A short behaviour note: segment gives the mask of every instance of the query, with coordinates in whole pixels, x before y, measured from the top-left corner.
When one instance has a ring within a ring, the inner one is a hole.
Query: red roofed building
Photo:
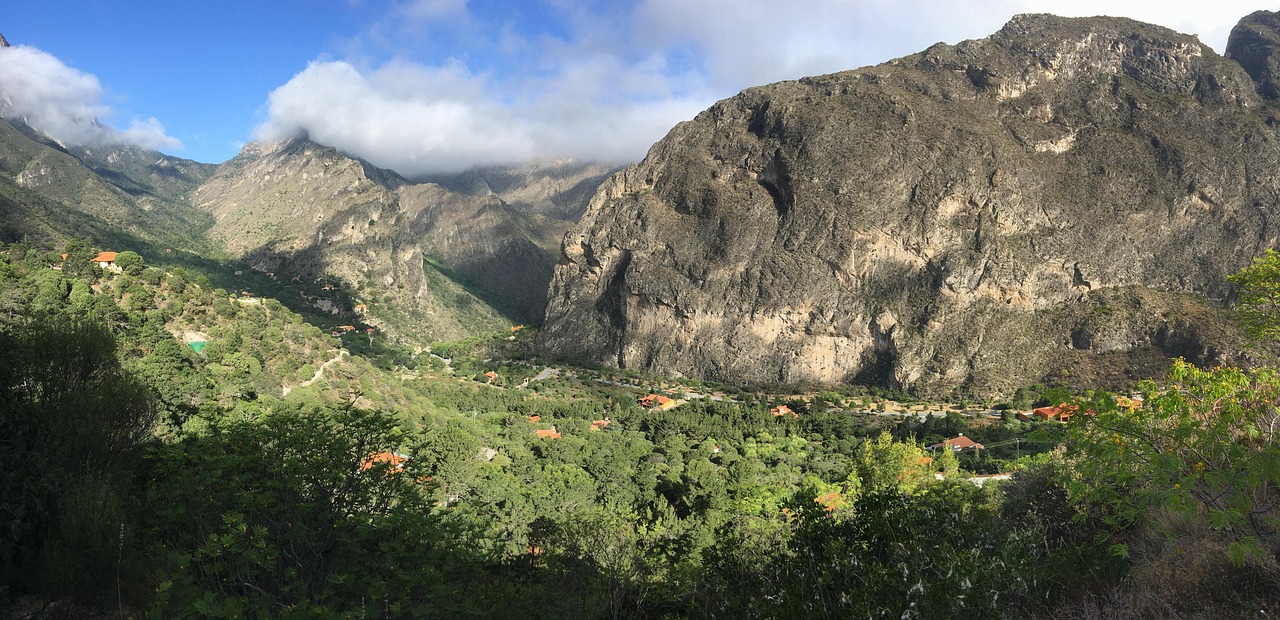
[[[661,407],[666,405],[673,400],[666,396],[655,394],[650,394],[639,399],[637,403],[644,407],[648,408]]]
[[[554,427],[550,429],[539,429],[535,431],[537,437],[542,438],[557,439],[561,437],[561,435]]]
[[[770,409],[771,414],[776,417],[781,417],[786,415],[790,415],[794,418],[798,418],[798,414],[785,405],[779,405]]]
[[[1030,414],[1019,414],[1018,418],[1023,421],[1052,421],[1065,422],[1071,417],[1081,412],[1078,406],[1064,403],[1052,406],[1033,409]],[[1095,412],[1087,410],[1083,412],[1084,415],[1095,415]]]
[[[606,418],[602,420],[596,420],[592,422],[591,426],[591,430],[595,431],[603,429],[608,426],[611,422],[610,418]]]
[[[957,436],[959,437],[945,440],[944,442],[929,446],[930,449],[941,449],[946,448],[956,452],[959,452],[966,449],[972,449],[976,450],[985,448],[983,444],[975,442],[969,438],[962,435]]]
[[[122,272],[121,268],[115,265],[115,262],[118,252],[104,252],[99,253],[98,255],[91,259],[91,262],[95,263],[102,268],[114,272]]]

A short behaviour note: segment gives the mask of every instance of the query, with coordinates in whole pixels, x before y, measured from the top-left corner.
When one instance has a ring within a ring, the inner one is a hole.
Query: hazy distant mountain
[[[520,323],[540,321],[555,256],[552,238],[558,241],[572,222],[559,217],[583,210],[589,193],[579,186],[607,172],[588,165],[543,174],[531,168],[520,174],[547,189],[531,188],[507,177],[494,191],[463,187],[463,193],[432,183],[415,183],[326,147],[301,139],[288,142],[250,145],[193,194],[192,203],[216,218],[209,237],[228,252],[277,277],[317,284],[330,280],[343,286],[351,304],[368,306],[366,318],[412,341],[453,338]],[[330,308],[329,293],[303,291],[311,303]],[[474,176],[495,178],[505,174],[491,169]],[[502,200],[503,195],[519,198],[520,209]]]
[[[415,180],[419,182],[435,183],[453,191],[470,195],[490,195],[497,196],[517,211],[528,216],[540,216],[556,220],[576,222],[581,216],[600,182],[619,169],[617,165],[569,160],[556,160],[519,165],[483,167],[460,173],[436,175],[426,175]]]
[[[1225,278],[1280,238],[1280,136],[1276,95],[1277,19],[1261,12],[1241,23],[1229,47],[1250,69],[1183,34],[1126,19],[1019,15],[989,38],[939,46],[882,65],[748,89],[677,126],[638,163],[603,183],[579,225],[567,235],[551,292],[542,344],[553,353],[598,362],[732,381],[839,383],[857,379],[929,393],[957,390],[986,395],[1044,379],[1127,379],[1148,360],[1182,354],[1206,363],[1229,359],[1236,346],[1218,299],[1230,292]]]

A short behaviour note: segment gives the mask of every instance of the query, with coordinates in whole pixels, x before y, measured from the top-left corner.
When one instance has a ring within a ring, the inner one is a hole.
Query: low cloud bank
[[[111,109],[102,103],[102,87],[96,77],[67,66],[50,54],[28,46],[0,47],[0,117],[24,123],[65,146],[84,146],[111,143],[126,143],[157,150],[170,150],[182,148],[181,142],[166,133],[161,123],[156,118],[134,119],[128,129],[120,130],[103,125],[100,120],[111,116]]]
[[[663,99],[644,102],[620,101],[601,106],[594,91],[567,96],[573,85],[566,84],[514,100],[501,100],[512,91],[492,84],[487,76],[474,74],[456,63],[434,68],[398,61],[372,71],[362,72],[345,61],[315,62],[267,97],[268,120],[255,132],[258,140],[277,140],[302,135],[406,175],[458,171],[477,166],[523,162],[535,158],[568,156],[582,159],[620,162],[634,159],[676,122],[696,114],[705,102]]]

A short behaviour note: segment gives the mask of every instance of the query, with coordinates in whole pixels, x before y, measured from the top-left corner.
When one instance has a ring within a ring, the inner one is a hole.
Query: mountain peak
[[[1102,374],[1139,366],[1142,359],[1180,355],[1211,364],[1236,350],[1222,334],[1219,299],[1229,293],[1226,279],[1276,238],[1278,180],[1248,170],[1272,170],[1280,156],[1253,81],[1237,62],[1220,56],[1191,36],[1129,19],[1019,15],[991,37],[938,46],[877,66],[748,89],[675,127],[643,160],[602,184],[578,226],[566,234],[540,341],[550,354],[624,367],[734,382],[824,384],[861,381],[936,395],[958,391],[989,395],[1067,374],[1102,383],[1126,378]]]

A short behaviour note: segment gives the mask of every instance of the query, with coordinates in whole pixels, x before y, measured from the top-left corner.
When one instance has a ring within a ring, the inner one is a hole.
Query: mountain
[[[103,145],[88,147],[65,147],[45,138],[21,122],[0,120],[0,203],[6,216],[0,222],[0,240],[13,241],[23,238],[51,245],[70,236],[88,237],[104,244],[153,244],[161,246],[201,247],[201,233],[210,223],[207,216],[186,204],[186,195],[208,177],[216,167],[125,145]]]
[[[225,251],[280,280],[297,281],[300,295],[310,303],[339,315],[350,315],[357,304],[369,308],[363,319],[411,341],[423,343],[439,339],[454,339],[541,319],[555,256],[551,237],[558,239],[570,225],[556,209],[581,212],[590,192],[572,189],[608,172],[589,165],[514,173],[495,168],[482,175],[504,181],[480,188],[460,175],[449,178],[459,192],[431,182],[414,182],[303,138],[292,141],[249,145],[192,194],[192,204],[215,217],[208,236]],[[319,289],[327,279],[340,286],[345,298]],[[501,196],[519,197],[516,207]]]
[[[416,179],[420,182],[436,183],[452,191],[470,195],[496,196],[520,213],[535,221],[546,222],[549,236],[553,238],[557,247],[570,224],[578,221],[599,184],[620,167],[609,164],[571,160],[532,162],[524,165],[483,167],[459,173],[424,176]]]
[[[552,285],[540,347],[552,355],[665,373],[740,382],[823,383],[870,382],[922,393],[992,394],[1075,371],[1101,383],[1131,377],[1155,359],[1181,354],[1206,364],[1239,358],[1242,349],[1220,302],[1231,291],[1224,277],[1276,242],[1280,187],[1274,76],[1277,28],[1274,14],[1259,13],[1241,22],[1226,58],[1189,36],[1127,19],[1020,15],[988,38],[932,48],[882,65],[748,89],[677,126],[650,150],[645,159],[603,182],[579,224],[566,236]]]

